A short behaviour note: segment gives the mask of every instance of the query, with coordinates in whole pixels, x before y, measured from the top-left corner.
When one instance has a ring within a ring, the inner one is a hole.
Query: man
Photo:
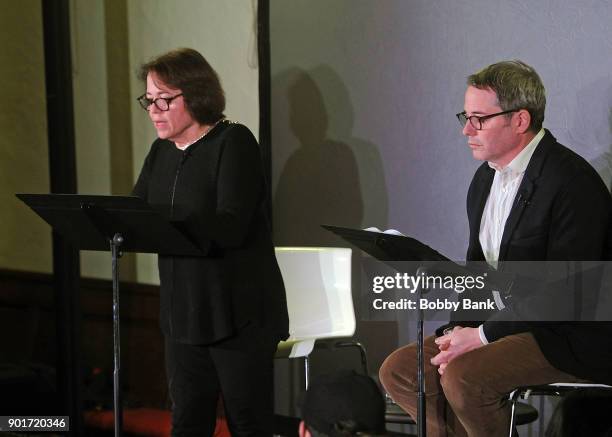
[[[379,389],[372,379],[367,376],[360,375],[353,371],[338,371],[318,378],[312,383],[306,392],[302,407],[302,420],[299,426],[299,437],[312,437],[329,436],[334,437],[360,435],[380,435],[385,434],[385,402]]]
[[[467,261],[488,261],[493,266],[505,261],[589,261],[604,259],[604,245],[610,225],[611,203],[610,193],[592,167],[582,158],[557,142],[550,132],[542,128],[546,99],[542,82],[533,68],[520,61],[507,61],[494,64],[468,77],[463,113],[457,114],[474,159],[485,161],[477,170],[468,191],[467,204],[470,233]],[[609,344],[610,329],[608,324],[496,322],[490,320],[483,323],[452,322],[425,340],[427,423],[428,436],[467,435],[471,437],[506,435],[509,426],[510,414],[506,398],[508,393],[518,386],[590,380],[611,382],[612,351],[603,345]],[[386,359],[380,370],[381,381],[392,398],[412,416],[416,418],[416,367],[415,344],[397,350]]]

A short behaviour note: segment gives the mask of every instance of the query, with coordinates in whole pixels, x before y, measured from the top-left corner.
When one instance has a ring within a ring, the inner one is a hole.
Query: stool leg
[[[304,358],[304,362],[305,382],[305,386],[306,390],[308,389],[309,385],[310,373],[309,362],[309,358],[310,357],[306,356]]]
[[[520,390],[517,389],[510,393],[509,399],[511,403],[511,414],[509,432],[509,437],[513,437],[514,433],[515,421],[515,413],[516,405],[518,398],[520,394]]]

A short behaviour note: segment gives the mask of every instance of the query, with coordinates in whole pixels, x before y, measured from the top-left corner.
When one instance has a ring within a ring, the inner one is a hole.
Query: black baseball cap
[[[377,385],[370,377],[359,374],[351,370],[343,370],[321,376],[315,379],[308,389],[303,399],[302,410],[302,418],[308,427],[332,437],[346,435],[346,422],[350,421],[355,425],[350,427],[351,433],[385,434],[385,402]]]

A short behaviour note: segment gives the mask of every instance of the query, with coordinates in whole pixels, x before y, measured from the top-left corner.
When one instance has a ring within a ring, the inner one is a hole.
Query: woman
[[[165,339],[167,377],[173,408],[172,420],[173,436],[196,436],[214,435],[217,398],[222,395],[231,435],[272,435],[273,399],[272,361],[278,341],[288,336],[288,319],[284,289],[269,231],[267,193],[259,147],[253,135],[245,126],[224,119],[225,98],[217,75],[201,54],[191,49],[178,49],[159,56],[141,67],[140,77],[146,84],[146,93],[137,99],[150,117],[159,137],[152,144],[133,193],[167,213],[207,254],[200,257],[158,256],[161,287],[160,306],[160,323]]]

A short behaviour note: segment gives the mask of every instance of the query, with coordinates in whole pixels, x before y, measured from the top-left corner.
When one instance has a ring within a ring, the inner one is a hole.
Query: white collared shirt
[[[505,226],[517,193],[532,155],[546,132],[542,128],[521,152],[503,169],[489,162],[489,166],[495,170],[495,174],[483,212],[480,225],[479,240],[486,260],[492,267],[497,268],[502,238]],[[484,344],[489,344],[484,334],[482,325],[480,325],[479,332],[481,340]]]
[[[483,211],[480,226],[479,239],[486,261],[496,269],[498,262],[501,242],[506,222],[513,205],[515,198],[529,162],[537,146],[544,135],[544,131],[542,128],[538,133],[520,153],[503,169],[489,162],[488,165],[496,171],[494,177],[486,204]]]

